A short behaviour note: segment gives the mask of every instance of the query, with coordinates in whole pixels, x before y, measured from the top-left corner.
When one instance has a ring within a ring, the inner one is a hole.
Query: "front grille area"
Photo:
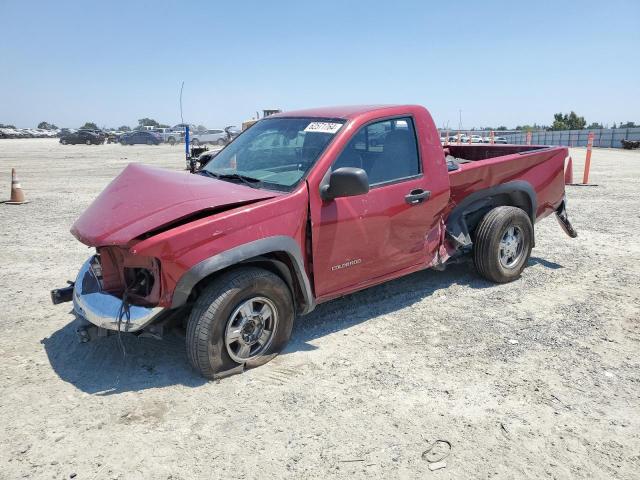
[[[103,290],[118,296],[122,296],[126,290],[129,302],[135,305],[155,305],[159,302],[161,289],[160,274],[160,265],[157,259],[150,257],[142,257],[131,254],[127,248],[110,246],[98,248],[98,256],[102,278],[102,284]]]

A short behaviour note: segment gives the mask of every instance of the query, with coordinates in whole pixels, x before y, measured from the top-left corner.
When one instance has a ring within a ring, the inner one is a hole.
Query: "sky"
[[[42,120],[73,129],[90,120],[102,126],[136,125],[139,118],[149,117],[170,125],[180,123],[179,90],[184,80],[183,105],[184,121],[212,128],[239,124],[264,108],[296,109],[341,104],[416,103],[428,107],[437,125],[457,129],[461,110],[463,128],[506,125],[552,124],[553,113],[575,111],[590,123],[640,122],[640,0],[534,1],[433,2],[416,0],[214,1],[26,1],[0,0],[0,123],[32,128]]]

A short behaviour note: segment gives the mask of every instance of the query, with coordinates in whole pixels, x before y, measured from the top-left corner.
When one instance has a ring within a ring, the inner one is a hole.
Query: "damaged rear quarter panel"
[[[515,154],[503,156],[492,159],[464,164],[458,171],[450,172],[451,196],[451,208],[475,192],[498,185],[517,180],[529,183],[537,195],[537,210],[535,214],[536,220],[540,220],[554,211],[561,203],[565,192],[564,177],[564,160],[567,155],[567,149],[555,147],[548,150],[536,151],[523,155]]]

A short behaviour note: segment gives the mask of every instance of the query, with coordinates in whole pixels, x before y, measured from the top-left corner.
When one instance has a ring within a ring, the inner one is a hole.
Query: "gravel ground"
[[[0,207],[0,359],[0,478],[116,479],[281,478],[638,478],[640,470],[640,281],[640,152],[594,150],[591,177],[595,187],[568,187],[569,213],[580,237],[570,240],[551,217],[537,225],[537,246],[520,281],[497,286],[477,278],[471,265],[454,265],[444,272],[424,271],[321,306],[310,315],[299,319],[286,352],[265,366],[218,382],[204,382],[188,366],[183,338],[173,334],[163,340],[125,338],[127,356],[123,356],[114,337],[86,344],[77,344],[68,304],[52,306],[48,291],[71,279],[90,252],[68,233],[73,220],[127,163],[136,161],[177,169],[184,167],[180,146],[63,146],[52,140],[0,140],[0,197],[9,197],[10,167],[16,166],[30,205]],[[581,172],[585,150],[574,149],[576,173]],[[443,469],[431,471],[440,452],[448,455]]]

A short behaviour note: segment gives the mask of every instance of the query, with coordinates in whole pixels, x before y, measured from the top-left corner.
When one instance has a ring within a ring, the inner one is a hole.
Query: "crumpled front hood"
[[[209,210],[217,212],[226,207],[231,208],[274,197],[277,193],[196,175],[137,164],[129,164],[105,189],[82,214],[71,228],[71,233],[84,244],[91,246],[124,245],[145,233],[176,222],[200,212]]]

